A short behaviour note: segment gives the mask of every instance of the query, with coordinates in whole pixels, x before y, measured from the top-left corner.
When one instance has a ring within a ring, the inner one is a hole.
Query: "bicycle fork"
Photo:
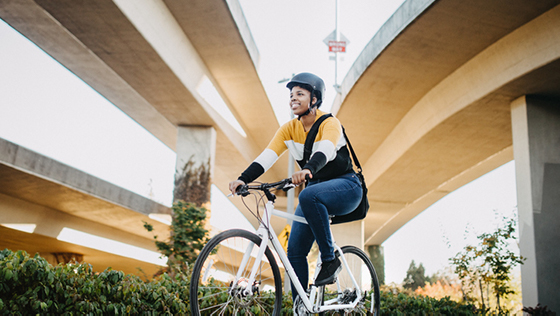
[[[264,253],[266,249],[268,240],[263,236],[256,256],[251,271],[251,273],[247,282],[249,286],[245,287],[242,292],[244,296],[249,296],[253,294],[253,286],[255,283],[255,276],[259,269],[259,265],[260,265],[263,258]],[[243,270],[244,272],[248,263],[254,248],[255,244],[250,242],[246,249],[237,273],[232,287],[230,291],[234,290],[242,278]]]
[[[251,286],[247,286],[243,291],[244,295],[248,296],[253,294],[253,286],[255,283],[255,277],[258,271],[259,271],[260,265],[263,259],[263,256],[268,246],[268,240],[271,239],[269,234],[275,234],[271,227],[267,228],[261,223],[256,233],[261,238],[261,242],[258,249],[249,278],[246,282]],[[242,277],[242,274],[249,261],[255,245],[254,243],[250,242],[245,251],[245,253],[234,281],[232,289],[229,291],[233,290]],[[267,202],[266,207],[265,218],[261,219],[264,221],[266,219],[269,224],[272,213],[273,206],[272,202]]]

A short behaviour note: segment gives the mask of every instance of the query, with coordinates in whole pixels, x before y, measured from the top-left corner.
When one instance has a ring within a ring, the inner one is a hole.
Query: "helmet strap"
[[[311,108],[308,108],[307,111],[302,114],[298,116],[298,120],[301,120],[302,117],[307,115],[310,114],[311,110]]]

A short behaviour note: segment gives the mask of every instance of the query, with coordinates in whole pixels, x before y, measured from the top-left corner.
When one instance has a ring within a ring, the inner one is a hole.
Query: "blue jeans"
[[[314,242],[317,241],[323,263],[335,259],[334,250],[329,221],[329,215],[344,215],[353,211],[360,203],[362,196],[362,190],[360,182],[355,173],[352,172],[333,179],[327,180],[310,180],[308,185],[299,195],[299,204],[296,209],[295,214],[306,218],[309,225],[294,221],[290,232],[287,255],[303,288],[307,289],[309,276],[307,256]],[[296,292],[292,285],[292,294],[295,299]]]

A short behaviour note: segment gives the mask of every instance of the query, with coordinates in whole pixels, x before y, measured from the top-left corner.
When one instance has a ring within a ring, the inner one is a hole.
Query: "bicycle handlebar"
[[[278,189],[282,189],[283,191],[287,191],[291,189],[296,187],[296,185],[292,184],[291,178],[287,178],[280,181],[272,183],[264,183],[256,185],[241,185],[236,188],[236,195],[246,196],[250,194],[249,190],[258,190],[266,192],[273,188]]]

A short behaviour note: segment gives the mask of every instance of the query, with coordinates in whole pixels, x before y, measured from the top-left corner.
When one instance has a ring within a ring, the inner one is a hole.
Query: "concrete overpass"
[[[90,2],[62,1],[7,1],[0,2],[0,17],[96,90],[174,151],[183,143],[177,140],[179,128],[183,126],[212,126],[217,132],[214,183],[225,193],[228,184],[268,143],[279,126],[256,71],[259,55],[237,1],[116,1],[106,0]],[[198,88],[206,81],[211,82],[246,133],[246,137],[233,128],[203,96]],[[287,159],[266,176],[271,181],[287,175]]]
[[[195,145],[180,138],[181,131],[209,126],[216,134],[213,182],[225,193],[228,183],[264,148],[279,126],[256,71],[259,56],[237,1],[153,1],[149,2],[115,1],[76,2],[72,1],[8,1],[0,1],[0,17],[101,94],[173,150],[178,151]],[[52,220],[39,224],[32,235],[2,227],[1,246],[48,254],[66,252],[84,254],[88,262],[102,270],[108,266],[131,273],[137,273],[136,267],[140,267],[150,276],[157,266],[128,260],[68,244],[56,239],[63,227],[71,227],[142,248],[154,250],[152,237],[139,224],[144,220],[156,225],[157,235],[166,236],[167,228],[147,216],[152,213],[170,213],[169,209],[14,144],[2,140],[2,153],[5,159],[0,162],[3,172],[1,188],[3,206],[1,214],[2,222],[20,224],[52,217],[61,221],[52,227]],[[200,91],[200,85],[212,85],[243,128],[245,136],[224,119]],[[287,159],[264,177],[274,181],[287,175]]]
[[[534,233],[534,213],[554,204],[543,191],[560,160],[560,153],[550,150],[533,157],[539,151],[527,131],[534,128],[527,113],[535,105],[556,109],[560,95],[560,1],[500,1],[408,0],[370,41],[343,82],[332,110],[345,126],[363,164],[370,191],[371,213],[363,223],[363,242],[367,245],[378,245],[409,220],[448,193],[512,159],[517,159],[522,249],[530,259],[524,272],[524,293],[556,293],[538,287],[546,283],[541,275],[553,269],[536,261],[541,251],[536,245],[545,237]],[[47,52],[173,149],[181,145],[176,136],[181,126],[211,126],[217,131],[214,183],[225,192],[227,183],[254,158],[267,143],[278,126],[257,74],[258,55],[237,1],[162,1],[140,2],[109,0],[86,2],[43,0],[5,1],[0,2],[0,17]],[[206,77],[212,83],[248,135],[244,138],[226,122],[198,92],[198,86]],[[286,163],[279,162],[264,181],[284,177]],[[553,136],[558,122],[539,124],[549,126],[552,130],[540,134]],[[542,171],[535,161],[548,165],[548,173]],[[558,214],[543,221],[558,224]],[[541,262],[558,262],[549,258]]]
[[[558,188],[556,169],[560,160],[559,140],[560,119],[558,115],[560,91],[560,1],[525,2],[521,1],[406,1],[366,46],[344,80],[333,110],[345,126],[360,157],[365,157],[364,171],[370,192],[371,213],[365,221],[365,244],[380,244],[400,227],[429,206],[450,192],[507,162],[516,159],[521,236],[521,252],[528,260],[523,268],[523,300],[536,306],[536,294],[549,304],[560,301],[557,295],[546,296],[556,287],[545,280],[554,274],[554,265],[560,262],[558,257],[543,255],[545,247],[553,247],[560,239],[554,228],[559,223],[558,206]],[[550,223],[544,234],[536,232],[535,227],[546,227],[543,221]],[[551,260],[548,265],[541,262]]]
[[[94,236],[117,241],[130,246],[136,252],[146,251],[157,252],[152,235],[143,228],[143,220],[154,226],[154,235],[165,236],[169,234],[168,226],[148,216],[153,213],[160,214],[171,214],[171,209],[123,189],[10,142],[0,139],[0,224],[0,249],[24,250],[31,254],[39,253],[50,262],[54,264],[66,261],[56,257],[57,254],[79,254],[97,271],[102,271],[109,267],[129,273],[138,274],[140,268],[150,277],[166,262],[148,261],[124,255],[119,249],[124,250],[111,244],[101,248],[97,244],[78,242],[63,237],[63,233],[69,229],[91,235],[85,238],[92,240]],[[152,259],[158,256],[151,255]]]
[[[450,192],[513,159],[513,147],[510,108],[512,101],[524,95],[533,94],[556,96],[560,93],[559,43],[550,40],[559,38],[557,1],[545,1],[531,4],[521,1],[507,1],[508,10],[504,1],[407,1],[383,27],[363,51],[342,84],[342,93],[336,101],[333,110],[346,126],[360,157],[367,157],[364,169],[371,193],[370,198],[374,212],[366,221],[366,244],[379,244],[413,217]]]

